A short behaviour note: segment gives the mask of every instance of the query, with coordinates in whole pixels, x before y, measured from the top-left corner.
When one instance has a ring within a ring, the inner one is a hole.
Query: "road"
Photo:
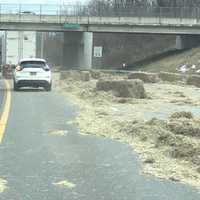
[[[152,177],[148,177],[141,174],[141,165],[135,153],[127,145],[114,141],[103,138],[81,135],[76,127],[69,122],[75,117],[76,111],[70,101],[55,91],[47,92],[40,90],[24,90],[17,92],[11,91],[11,104],[9,117],[3,139],[0,145],[0,178],[7,180],[7,188],[0,196],[0,200],[104,200],[171,200],[195,200],[200,199],[200,194],[196,191],[188,186],[168,181],[163,181]],[[3,107],[2,101],[3,97],[10,89],[4,90],[5,85],[1,79],[0,84],[0,99],[1,107]],[[55,135],[49,134],[56,130],[64,130],[64,135]],[[66,185],[60,183],[68,183]]]

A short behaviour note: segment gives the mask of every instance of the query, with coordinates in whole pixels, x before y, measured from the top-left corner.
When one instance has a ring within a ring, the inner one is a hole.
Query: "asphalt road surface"
[[[55,91],[47,92],[40,90],[25,90],[17,92],[11,91],[11,107],[8,122],[2,143],[0,145],[0,178],[6,179],[8,188],[2,193],[0,193],[0,200],[104,200],[195,200],[200,199],[200,194],[195,190],[188,186],[168,181],[163,181],[152,177],[148,177],[141,174],[141,167],[137,157],[127,145],[104,138],[80,135],[78,129],[69,123],[74,117],[76,112],[69,101]],[[3,107],[2,100],[6,92],[4,89],[5,85],[1,79],[0,84],[0,99],[1,107]],[[56,130],[64,130],[64,136],[48,134]]]

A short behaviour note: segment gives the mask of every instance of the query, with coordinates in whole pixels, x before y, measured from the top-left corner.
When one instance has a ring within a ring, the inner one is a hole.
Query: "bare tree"
[[[198,6],[199,8],[200,4],[200,0],[157,0],[157,2],[158,6],[165,7],[194,7]]]

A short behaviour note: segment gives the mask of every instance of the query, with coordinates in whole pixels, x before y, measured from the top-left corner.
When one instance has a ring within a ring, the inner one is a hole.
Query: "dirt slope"
[[[186,65],[189,67],[193,66],[191,65],[196,65],[196,69],[200,69],[200,47],[198,47],[190,50],[188,50],[176,55],[176,54],[160,60],[156,62],[148,64],[148,65],[141,67],[141,70],[153,72],[166,71],[172,72],[176,72],[176,68]]]

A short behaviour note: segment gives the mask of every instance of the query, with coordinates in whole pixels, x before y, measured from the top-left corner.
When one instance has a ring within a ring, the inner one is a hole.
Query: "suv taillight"
[[[16,71],[21,71],[22,69],[19,64],[18,66],[17,64]]]
[[[46,71],[50,71],[49,67],[47,66],[46,65],[43,69]]]

